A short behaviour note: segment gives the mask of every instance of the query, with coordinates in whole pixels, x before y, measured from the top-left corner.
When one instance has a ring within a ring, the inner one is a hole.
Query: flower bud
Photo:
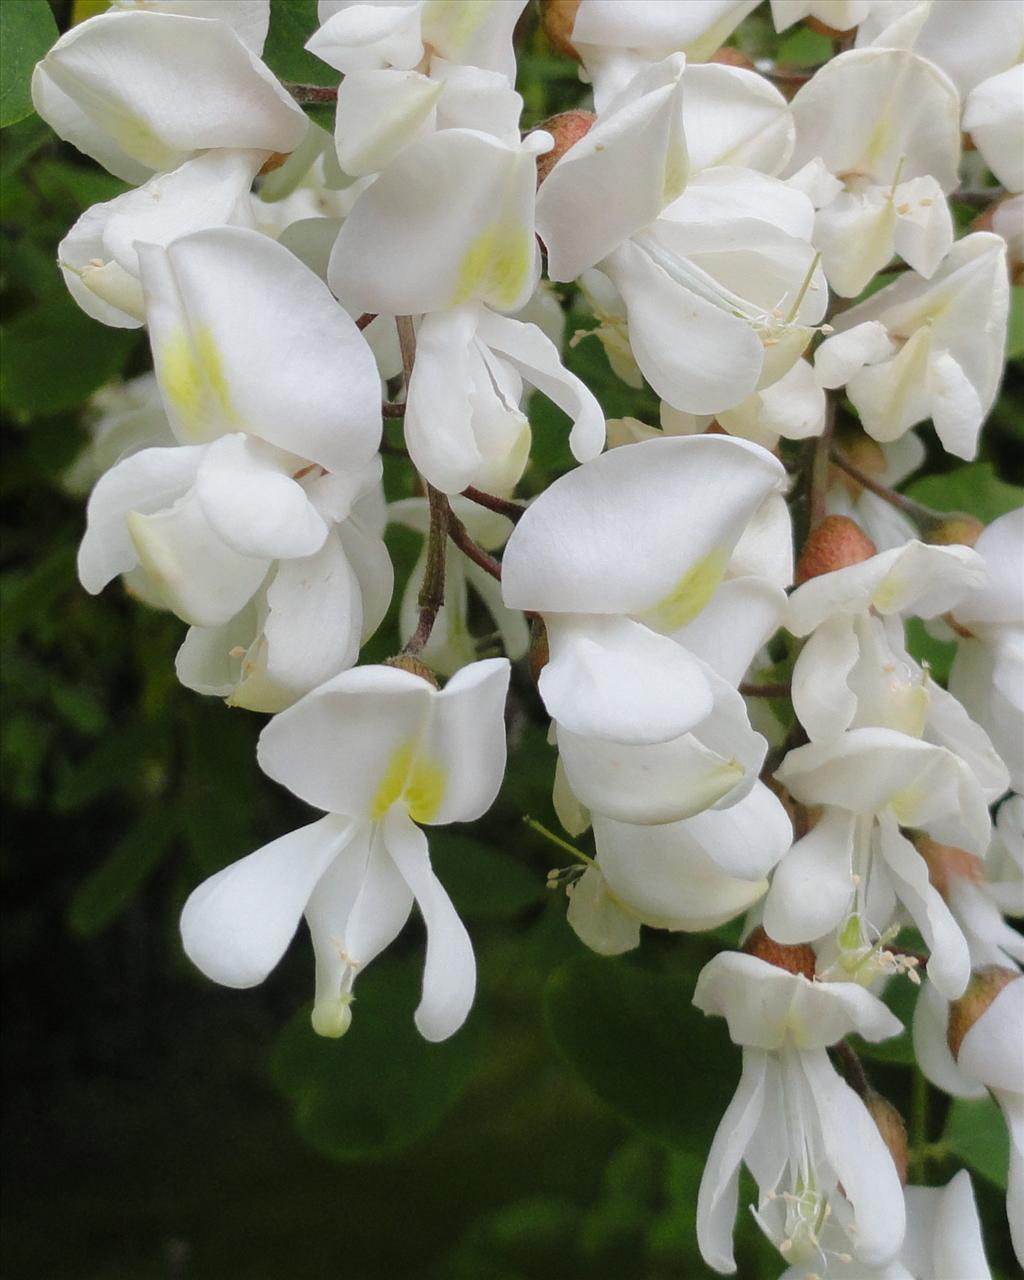
[[[908,1176],[909,1150],[907,1131],[902,1117],[896,1107],[884,1097],[873,1090],[869,1090],[863,1101],[892,1157],[901,1185],[906,1185]]]
[[[941,844],[924,834],[920,834],[914,837],[913,843],[927,864],[931,883],[944,900],[948,900],[948,893],[951,877],[957,877],[977,883],[984,878],[984,867],[980,858],[960,848]]]
[[[582,110],[573,110],[557,114],[536,127],[550,134],[554,140],[554,148],[537,158],[537,178],[538,186],[545,180],[554,166],[573,145],[586,135],[596,120],[596,116],[593,112]]]
[[[798,587],[812,578],[862,562],[878,553],[873,542],[853,520],[845,516],[827,516],[810,534],[801,553],[796,567],[795,582]]]
[[[580,0],[541,0],[541,21],[542,27],[551,44],[560,52],[578,61],[583,61],[571,40],[572,33]]]
[[[983,522],[966,513],[954,512],[937,521],[927,529],[924,540],[929,544],[945,546],[957,544],[973,547],[986,527]]]
[[[888,461],[881,445],[858,427],[841,431],[838,442],[844,457],[860,471],[871,477],[881,478],[888,469]],[[841,483],[855,501],[863,491],[863,486],[847,472],[834,465],[830,471],[830,483]]]
[[[432,686],[435,690],[439,688],[439,683],[433,671],[420,659],[414,656],[401,654],[385,660],[383,665],[400,669],[419,677]]]
[[[536,685],[539,681],[540,675],[549,660],[549,646],[546,628],[543,618],[538,615],[532,619],[530,630],[530,641],[528,653],[528,666],[531,677]]]
[[[287,152],[274,152],[268,158],[259,170],[257,176],[264,176],[280,168],[290,157],[291,153]]]
[[[813,949],[808,943],[793,945],[778,943],[767,934],[763,927],[759,927],[751,933],[743,947],[744,952],[774,966],[794,974],[799,974],[810,980],[814,979],[817,959]]]
[[[994,1000],[1009,983],[1020,978],[1021,974],[1016,970],[994,965],[979,969],[973,975],[964,995],[950,1004],[947,1032],[947,1040],[952,1056],[956,1059],[965,1036],[986,1012]]]

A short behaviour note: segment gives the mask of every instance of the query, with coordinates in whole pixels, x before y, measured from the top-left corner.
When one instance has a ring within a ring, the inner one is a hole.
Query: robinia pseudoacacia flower
[[[522,0],[320,0],[304,49],[343,77],[337,86],[280,82],[270,0],[121,0],[66,32],[34,70],[32,99],[43,120],[131,188],[84,211],[60,243],[57,266],[75,302],[98,323],[147,330],[154,372],[99,392],[91,409],[93,438],[64,483],[90,495],[78,573],[93,594],[120,576],[129,592],[190,624],[175,667],[183,686],[272,717],[258,738],[262,771],[325,815],[219,871],[191,892],[180,921],[186,954],[214,982],[249,988],[269,976],[305,917],[316,960],[312,1028],[337,1039],[350,1027],[356,977],[399,934],[416,904],[428,935],[417,1027],[431,1041],[454,1035],[469,1014],[477,981],[473,945],[431,863],[425,827],[478,820],[497,801],[506,769],[506,719],[517,752],[528,722],[558,750],[545,782],[574,864],[550,873],[578,939],[605,957],[641,948],[650,929],[675,935],[731,928],[696,980],[696,1007],[726,1020],[743,1072],[709,1152],[697,1201],[697,1244],[710,1267],[730,1272],[742,1164],[758,1184],[753,1214],[789,1280],[980,1280],[990,1274],[968,1173],[926,1167],[932,1134],[912,1133],[916,1163],[936,1184],[906,1186],[908,1140],[895,1108],[875,1091],[849,1037],[881,1042],[904,1029],[886,1002],[919,983],[912,1038],[922,1073],[953,1096],[995,1099],[1011,1135],[1008,1211],[1016,1254],[1024,1261],[1021,934],[1010,920],[1024,913],[1024,510],[1010,511],[1004,484],[966,513],[931,511],[898,486],[988,449],[981,429],[999,391],[1020,233],[1023,5],[1016,0],[693,0],[542,0],[539,15]],[[818,67],[788,68],[773,35],[803,23],[833,46]],[[987,466],[953,477],[973,496]],[[549,120],[539,106],[557,82],[560,108]]]

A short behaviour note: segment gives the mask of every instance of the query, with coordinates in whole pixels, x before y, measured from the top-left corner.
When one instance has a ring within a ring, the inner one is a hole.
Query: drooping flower
[[[823,983],[776,967],[752,955],[722,952],[705,965],[698,980],[693,1003],[706,1014],[726,1017],[733,1041],[743,1047],[743,1072],[735,1095],[723,1117],[710,1150],[697,1198],[697,1241],[705,1261],[720,1272],[735,1272],[731,1238],[737,1206],[740,1165],[745,1162],[760,1188],[755,1220],[789,1262],[822,1267],[831,1255],[851,1255],[867,1266],[882,1265],[895,1255],[904,1237],[905,1213],[899,1180],[891,1155],[863,1102],[833,1069],[826,1048],[853,1031],[873,1042],[898,1034],[902,1026],[878,999],[853,983]]]
[[[214,875],[191,894],[182,914],[181,929],[186,953],[209,978],[239,989],[261,983],[284,954],[303,914],[308,923],[316,956],[316,997],[311,1021],[320,1035],[341,1036],[351,1021],[352,988],[359,972],[399,934],[416,901],[428,930],[422,997],[415,1016],[418,1029],[430,1041],[453,1035],[467,1016],[475,991],[475,964],[470,939],[430,864],[428,843],[419,826],[476,820],[490,807],[500,786],[506,759],[503,707],[510,673],[507,659],[490,659],[462,669],[441,692],[413,673],[388,666],[361,666],[335,677],[271,721],[260,736],[259,759],[263,771],[328,816],[278,839]]]

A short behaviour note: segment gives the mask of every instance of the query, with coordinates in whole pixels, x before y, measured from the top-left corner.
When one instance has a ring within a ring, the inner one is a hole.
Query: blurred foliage
[[[342,1043],[318,1041],[307,1028],[313,957],[302,939],[266,984],[247,993],[215,989],[181,958],[175,921],[186,893],[204,876],[308,818],[308,809],[260,776],[253,751],[262,720],[179,688],[172,664],[184,627],[113,587],[94,600],[77,583],[74,558],[84,512],[64,478],[88,438],[89,396],[108,381],[149,367],[144,335],[94,324],[69,299],[55,262],[56,246],[82,211],[125,187],[56,139],[30,110],[28,75],[57,32],[45,0],[1,3],[0,286],[3,295],[4,529],[0,591],[0,684],[6,704],[3,744],[6,1035],[4,1112],[8,1169],[3,1274],[52,1280],[301,1280],[339,1274],[357,1280],[537,1280],[605,1276],[634,1280],[706,1276],[694,1239],[695,1196],[706,1148],[739,1072],[722,1023],[705,1019],[689,1004],[695,977],[722,938],[651,935],[633,956],[605,961],[583,951],[543,879],[560,854],[521,821],[527,813],[556,828],[549,795],[554,760],[537,697],[522,670],[512,679],[510,771],[497,806],[475,827],[431,832],[434,861],[475,938],[480,996],[466,1028],[443,1046],[425,1044],[412,1028],[424,939],[418,922],[360,981],[353,1028]],[[929,432],[929,475],[909,487],[915,498],[991,518],[1011,502],[1020,474],[1021,370],[1011,371],[980,462],[965,466],[940,454]],[[1010,1272],[1001,1235],[999,1123],[990,1104],[945,1103],[932,1094],[929,1178],[945,1182],[960,1157],[984,1177],[976,1186],[995,1252]],[[584,92],[573,65],[549,47],[530,8],[517,34],[526,125],[576,104]],[[315,24],[316,0],[274,0],[267,61],[284,78],[328,85],[338,77],[300,47]],[[657,400],[618,381],[594,337],[567,349],[567,363],[596,390],[608,414],[656,421]],[[536,444],[524,489],[535,493],[569,465],[565,417],[539,395],[530,404]],[[419,550],[417,535],[396,527],[387,534],[398,572],[394,604],[363,660],[376,661],[398,648],[397,604]],[[873,1079],[907,1113],[910,1103],[909,1037],[864,1050]],[[744,1212],[736,1223],[742,1277],[775,1277],[782,1266]],[[828,42],[801,27],[781,41],[780,58],[806,66],[829,56]],[[742,29],[752,53],[780,48],[761,10]],[[92,0],[54,1],[59,28],[103,10]],[[594,327],[581,299],[565,291],[568,335]],[[413,493],[409,471],[389,456],[385,470],[391,498]],[[905,1018],[909,987],[891,995]]]

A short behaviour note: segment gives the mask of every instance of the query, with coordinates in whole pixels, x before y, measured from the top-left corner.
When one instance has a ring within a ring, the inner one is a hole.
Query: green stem
[[[928,1132],[929,1124],[929,1084],[916,1064],[913,1069],[911,1098],[910,1131],[910,1175],[912,1182],[924,1182],[929,1154]]]

